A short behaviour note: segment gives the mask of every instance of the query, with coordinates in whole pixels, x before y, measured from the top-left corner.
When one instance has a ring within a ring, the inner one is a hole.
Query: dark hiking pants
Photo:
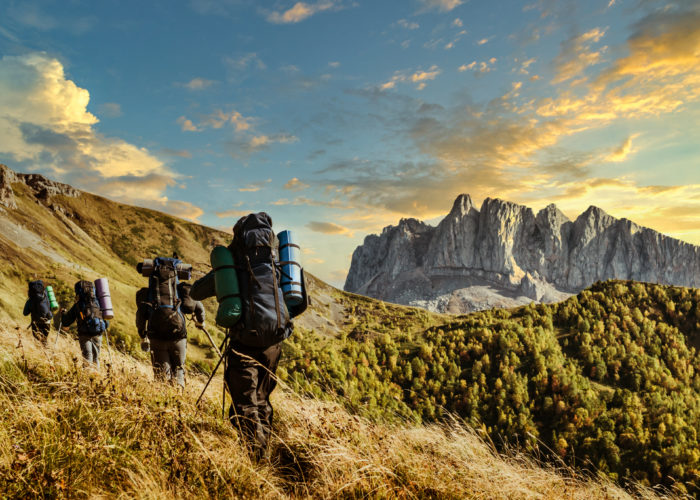
[[[167,381],[173,381],[184,388],[185,386],[185,367],[187,342],[186,338],[170,341],[149,338],[150,342],[151,354],[154,373],[156,380]]]
[[[99,367],[99,357],[101,346],[102,334],[93,336],[79,334],[79,343],[84,361],[87,363],[94,363],[95,367]]]
[[[266,455],[267,446],[272,428],[273,409],[269,401],[270,395],[276,386],[276,379],[274,375],[280,358],[281,342],[266,348],[254,348],[235,343],[226,360],[225,378],[232,400],[232,404],[229,411],[229,416],[232,423],[240,431],[243,438],[249,442],[254,458],[259,459]]]

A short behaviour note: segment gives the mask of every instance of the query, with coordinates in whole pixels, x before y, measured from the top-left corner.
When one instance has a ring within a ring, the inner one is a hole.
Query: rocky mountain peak
[[[398,225],[385,228],[380,236],[369,237],[354,252],[344,290],[365,294],[388,301],[422,306],[439,311],[463,312],[497,306],[510,306],[536,301],[554,301],[579,291],[597,281],[616,278],[695,287],[700,286],[700,248],[668,237],[624,219],[615,219],[599,207],[591,206],[572,221],[552,203],[535,214],[529,207],[497,198],[486,198],[478,211],[468,194],[457,197],[449,213],[435,228],[414,219],[402,219]]]
[[[471,211],[476,209],[469,194],[460,194],[456,199],[448,216],[455,216],[462,217]]]

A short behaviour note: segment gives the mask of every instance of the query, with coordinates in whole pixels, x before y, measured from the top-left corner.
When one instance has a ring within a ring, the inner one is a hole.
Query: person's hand
[[[200,322],[196,320],[194,322],[196,327],[200,329],[204,329],[204,322]]]
[[[142,351],[147,352],[151,351],[150,350],[150,342],[148,339],[144,339],[141,343],[141,347]]]

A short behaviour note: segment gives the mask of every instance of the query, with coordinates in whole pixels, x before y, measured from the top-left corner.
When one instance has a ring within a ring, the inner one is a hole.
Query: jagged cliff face
[[[63,195],[71,197],[77,197],[81,193],[76,189],[69,185],[50,180],[39,174],[29,174],[17,173],[5,165],[0,163],[0,204],[6,208],[13,209],[17,208],[12,184],[17,183],[22,183],[29,187],[37,199],[47,201],[53,196],[58,195]]]
[[[399,303],[415,305],[442,312],[465,312],[499,306],[512,306],[535,301],[549,302],[559,300],[600,280],[617,278],[694,287],[700,286],[700,248],[666,236],[625,219],[616,219],[597,207],[590,207],[574,221],[569,220],[555,205],[549,205],[536,214],[528,207],[497,199],[486,199],[478,210],[468,195],[459,195],[449,213],[435,228],[414,219],[402,219],[397,226],[387,226],[379,236],[371,235],[354,252],[344,290]]]

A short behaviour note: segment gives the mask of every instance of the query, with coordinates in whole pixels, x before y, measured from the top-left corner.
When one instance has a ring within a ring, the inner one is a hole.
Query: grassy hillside
[[[698,440],[700,429],[700,363],[696,349],[700,342],[700,291],[629,283],[600,284],[563,303],[483,312],[465,316],[437,315],[420,309],[397,306],[340,291],[308,276],[313,305],[297,322],[293,337],[286,342],[279,375],[292,391],[313,399],[309,405],[331,405],[373,422],[388,436],[396,426],[451,423],[457,415],[502,450],[513,446],[554,464],[565,463],[580,470],[600,471],[630,488],[638,482],[651,486],[659,485],[697,495],[700,482]],[[121,351],[143,360],[134,325],[135,291],[147,281],[135,272],[134,264],[143,258],[176,252],[201,275],[208,270],[208,253],[213,244],[227,243],[230,235],[149,210],[127,206],[88,194],[75,197],[55,196],[47,200],[37,199],[23,183],[13,185],[18,209],[0,211],[0,252],[7,257],[0,266],[0,316],[11,324],[24,325],[29,321],[20,317],[28,279],[41,278],[53,285],[62,304],[70,306],[74,281],[109,277],[116,314],[109,336]],[[210,370],[215,360],[204,335],[190,327],[188,363],[192,372]],[[217,302],[206,300],[211,332],[218,341],[224,334],[211,325]]]
[[[357,317],[360,323],[334,342],[320,342],[311,332],[300,329],[287,344],[286,363],[280,375],[298,390],[323,398],[330,393],[341,397],[347,408],[378,421],[436,422],[457,414],[501,446],[515,443],[531,452],[576,466],[606,472],[611,478],[669,487],[681,492],[700,494],[700,357],[695,347],[700,337],[700,290],[626,282],[608,282],[599,284],[560,304],[532,305],[512,310],[496,310],[443,319],[443,324],[430,325],[435,319],[422,312],[405,310],[402,317],[380,311],[386,306],[366,299],[357,309],[374,306],[375,314]],[[401,324],[407,315],[416,319],[408,330]]]
[[[113,362],[104,365],[100,376],[81,370],[76,345],[61,338],[57,350],[42,348],[23,328],[0,329],[0,436],[0,490],[6,498],[439,498],[533,499],[538,498],[625,499],[633,496],[605,480],[582,477],[569,468],[542,465],[521,454],[499,455],[470,429],[455,421],[437,425],[421,426],[377,424],[347,412],[338,404],[297,396],[283,385],[272,398],[276,409],[271,464],[252,464],[232,427],[220,417],[220,386],[213,388],[199,409],[193,406],[203,380],[190,376],[185,393],[179,398],[169,386],[151,383],[148,367],[130,357],[113,352]],[[635,489],[636,498],[660,498],[650,490]]]

